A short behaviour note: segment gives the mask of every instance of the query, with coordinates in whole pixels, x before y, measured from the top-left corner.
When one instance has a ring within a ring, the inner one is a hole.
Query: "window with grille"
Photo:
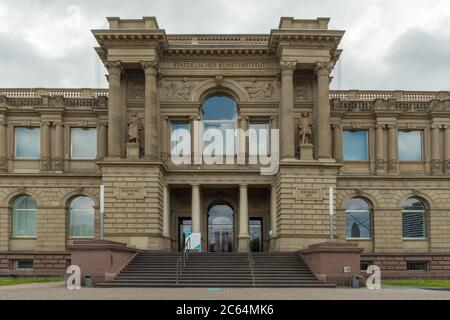
[[[403,238],[426,238],[426,213],[425,206],[421,200],[414,198],[409,198],[404,202],[402,210],[402,226]]]

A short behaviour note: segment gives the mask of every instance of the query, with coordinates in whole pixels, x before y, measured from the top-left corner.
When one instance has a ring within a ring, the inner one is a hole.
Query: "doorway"
[[[226,204],[217,204],[211,206],[208,211],[208,252],[232,252],[234,245],[234,211],[232,207]]]
[[[180,252],[184,251],[184,247],[185,245],[186,239],[192,232],[192,222],[191,218],[179,218],[179,224],[178,222],[179,227],[178,229],[179,249],[178,247],[179,251]]]
[[[249,223],[250,246],[252,252],[262,252],[263,250],[263,222],[262,218],[250,218]]]

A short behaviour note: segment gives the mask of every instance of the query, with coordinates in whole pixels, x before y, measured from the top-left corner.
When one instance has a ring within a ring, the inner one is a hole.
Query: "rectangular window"
[[[250,156],[269,156],[269,123],[250,123],[249,128],[249,152]]]
[[[407,270],[410,271],[427,271],[428,269],[428,263],[426,262],[407,262]]]
[[[175,122],[171,124],[171,135],[170,139],[171,143],[171,155],[175,155],[180,157],[189,156],[191,153],[191,146],[190,127],[189,123]]]
[[[97,155],[97,130],[94,128],[71,128],[71,159],[96,159]]]
[[[343,151],[344,161],[368,161],[368,130],[343,130]]]
[[[15,128],[15,157],[25,159],[36,159],[40,158],[40,128],[25,128]]]
[[[15,261],[15,269],[18,270],[32,270],[34,266],[34,264],[33,260],[19,260]]]
[[[413,131],[398,131],[398,157],[400,161],[420,161],[423,159],[422,154],[422,131],[417,130]]]

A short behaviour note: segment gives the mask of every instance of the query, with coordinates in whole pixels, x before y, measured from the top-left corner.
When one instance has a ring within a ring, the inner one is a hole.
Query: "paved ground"
[[[364,289],[244,289],[206,289],[202,288],[186,289],[162,289],[148,288],[138,289],[134,288],[112,289],[103,289],[97,288],[69,291],[60,283],[48,284],[22,285],[11,287],[0,287],[0,300],[97,300],[101,299],[114,300],[135,299],[148,300],[183,300],[187,299],[192,300],[304,300],[326,299],[337,300],[357,300],[361,299],[376,300],[413,300],[417,299],[434,300],[450,300],[450,291],[409,288],[386,287],[381,290],[375,291]]]

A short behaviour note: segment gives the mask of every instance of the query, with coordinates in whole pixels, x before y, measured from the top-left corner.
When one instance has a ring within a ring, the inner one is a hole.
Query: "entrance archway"
[[[230,205],[222,203],[224,204],[214,204],[209,207],[208,212],[208,252],[232,252],[234,245],[234,210]]]

